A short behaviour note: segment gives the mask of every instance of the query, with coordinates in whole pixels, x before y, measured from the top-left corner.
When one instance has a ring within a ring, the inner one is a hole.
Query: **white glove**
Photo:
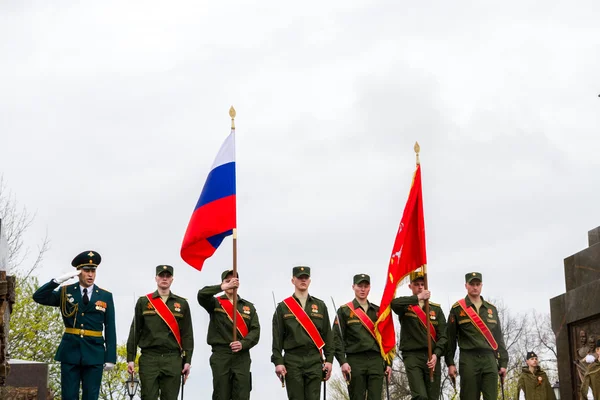
[[[113,363],[105,363],[104,366],[104,371],[108,371],[112,370],[115,366],[115,364]]]
[[[75,271],[71,271],[56,278],[54,278],[54,281],[59,284],[61,284],[76,276],[78,276],[81,272],[81,270],[77,270]]]
[[[590,364],[594,363],[595,359],[596,360],[594,356],[590,354],[588,354],[585,358],[586,363]]]

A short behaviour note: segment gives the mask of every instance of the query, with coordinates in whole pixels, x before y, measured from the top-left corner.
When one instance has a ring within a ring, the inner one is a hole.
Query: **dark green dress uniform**
[[[425,400],[435,400],[439,399],[441,380],[441,374],[440,359],[445,353],[447,341],[446,332],[446,320],[442,309],[438,303],[429,302],[431,324],[435,329],[437,337],[437,342],[432,340],[432,353],[437,356],[437,362],[434,372],[434,382],[430,382],[430,371],[426,364],[428,360],[428,341],[426,329],[410,306],[419,306],[419,301],[416,295],[396,298],[391,302],[391,308],[398,316],[401,327],[399,350],[402,354],[402,359],[404,363],[411,392],[412,399]]]
[[[80,387],[81,383],[82,400],[98,400],[104,363],[116,364],[116,335],[114,302],[112,294],[94,284],[88,304],[83,304],[80,284],[77,283],[61,287],[58,291],[59,284],[52,280],[42,286],[33,294],[33,298],[37,303],[61,308],[61,313],[66,328],[55,356],[55,360],[61,362],[61,395],[63,400],[72,400],[79,399]],[[102,259],[97,252],[85,251],[73,259],[72,265],[78,268],[96,268]]]
[[[182,343],[181,349],[172,331],[156,311],[146,296],[140,297],[136,304],[134,317],[127,342],[127,362],[135,361],[138,346],[141,350],[141,355],[139,359],[139,370],[141,390],[141,396],[143,400],[157,400],[160,392],[160,400],[176,400],[179,393],[182,375],[183,364],[191,362],[194,344],[192,323],[189,305],[186,299],[170,292],[165,304],[174,316],[178,324]],[[152,294],[152,298],[161,298],[157,290]],[[167,266],[172,274],[172,266]],[[161,265],[156,272],[160,272]]]
[[[207,336],[207,342],[212,348],[212,354],[210,358],[210,364],[213,376],[213,400],[246,400],[250,398],[252,383],[250,370],[251,362],[249,350],[258,343],[260,336],[260,328],[259,319],[254,304],[238,296],[237,308],[248,328],[248,333],[243,339],[237,331],[237,340],[242,344],[242,349],[234,354],[231,350],[230,345],[233,341],[233,324],[215,295],[222,292],[221,285],[205,286],[198,292],[197,297],[199,304],[210,314],[210,321]],[[223,271],[222,280],[224,280],[231,271]],[[226,294],[219,297],[228,301]]]
[[[484,400],[496,400],[498,391],[499,368],[506,368],[508,363],[508,355],[504,341],[498,313],[496,307],[481,297],[482,303],[478,314],[489,329],[498,345],[498,350],[494,351],[484,336],[473,323],[458,303],[453,304],[449,314],[447,327],[448,349],[446,356],[446,364],[450,366],[455,365],[454,359],[457,343],[460,349],[459,372],[461,377],[460,392],[460,398],[464,400],[479,399],[482,393]],[[466,305],[478,312],[468,296],[465,296]],[[479,276],[481,281],[481,274],[475,273]],[[466,274],[468,280],[470,274]]]
[[[350,400],[381,400],[384,375],[386,365],[381,354],[379,345],[376,340],[363,324],[355,313],[345,304],[337,310],[337,318],[332,329],[335,339],[335,356],[341,366],[345,363],[349,363],[351,370],[351,379],[348,387]],[[369,302],[365,313],[375,324],[377,320],[379,306]],[[361,307],[356,298],[352,302],[354,309]],[[360,274],[364,277],[369,277],[365,274]]]
[[[285,365],[287,372],[285,379],[287,393],[289,400],[318,400],[320,396],[320,387],[323,377],[323,360],[319,351],[310,337],[286,305],[282,302],[277,305],[273,318],[272,325],[273,332],[272,353],[271,360],[274,365]],[[308,295],[304,310],[315,325],[325,343],[323,351],[326,362],[332,362],[335,349],[334,339],[326,305],[323,301],[313,296]],[[301,305],[300,301],[294,295],[293,298]],[[309,267],[302,267],[306,270],[310,271]]]
[[[536,366],[533,373],[528,366],[523,367],[520,377],[519,375],[517,393],[515,399],[518,400],[519,398],[520,391],[523,391],[525,400],[557,400],[552,387],[546,374],[539,366]],[[538,356],[532,352],[528,352],[527,359]]]

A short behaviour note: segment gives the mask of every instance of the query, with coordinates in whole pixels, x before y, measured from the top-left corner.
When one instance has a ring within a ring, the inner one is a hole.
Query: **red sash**
[[[466,305],[465,299],[459,299],[458,303],[481,333],[485,338],[494,351],[498,349],[498,345],[490,330],[473,308]]]
[[[309,317],[304,310],[296,300],[292,297],[289,297],[283,300],[283,302],[287,306],[291,313],[295,316],[297,320],[312,340],[319,351],[322,351],[322,348],[326,345],[313,322]]]
[[[236,327],[243,339],[248,333],[248,328],[243,318],[238,310],[236,310]],[[221,306],[225,311],[231,321],[233,322],[233,305],[228,299],[224,299],[218,297],[216,298]]]
[[[427,317],[425,313],[420,306],[416,305],[412,305],[408,307],[415,313],[426,330],[427,328]],[[433,324],[429,323],[429,331],[431,336],[433,340],[437,342],[437,334],[435,328]]]
[[[354,308],[353,302],[352,301],[346,304],[356,315],[359,319],[362,324],[376,340],[375,330],[375,326],[373,322],[364,311],[362,307]]]
[[[176,339],[180,349],[182,349],[181,338],[178,324],[175,317],[167,306],[160,297],[153,298],[153,293],[146,294],[146,296],[158,314],[172,331]]]

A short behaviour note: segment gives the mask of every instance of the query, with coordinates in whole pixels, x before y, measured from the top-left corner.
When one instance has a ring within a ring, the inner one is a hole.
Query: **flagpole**
[[[237,288],[233,288],[233,316],[232,320],[233,326],[233,333],[232,331],[233,338],[233,342],[237,341],[237,326],[236,322],[237,310]],[[233,238],[233,267],[232,265],[233,273],[233,277],[237,277],[237,228],[233,228],[232,236]],[[235,129],[235,125],[234,120],[236,115],[236,111],[232,105],[229,110],[229,114],[231,118],[231,130],[234,131]]]
[[[427,319],[427,324],[426,328],[428,343],[428,362],[432,357],[432,344],[430,332],[431,326],[430,313],[429,315],[430,310],[429,299],[426,299],[424,303],[425,308],[425,312]],[[424,290],[428,290],[428,284],[427,265],[426,263],[422,265],[422,269],[424,277]],[[418,143],[419,142],[415,142],[414,149],[416,156],[416,165],[420,167],[420,161],[419,157],[420,147]],[[434,368],[430,370],[430,382],[434,382]]]

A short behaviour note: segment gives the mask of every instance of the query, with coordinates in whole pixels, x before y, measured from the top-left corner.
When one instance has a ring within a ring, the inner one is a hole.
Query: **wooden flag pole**
[[[233,288],[233,315],[232,319],[233,325],[233,342],[237,341],[237,326],[236,322],[237,318],[237,288]],[[233,266],[232,266],[234,278],[238,276],[237,271],[237,228],[233,228],[233,234],[232,232],[233,240]],[[231,127],[232,131],[235,130],[235,125],[234,120],[236,115],[236,111],[232,105],[229,110],[229,114],[231,118]]]
[[[427,318],[427,323],[426,330],[427,334],[428,350],[428,362],[432,357],[432,342],[430,332],[431,327],[429,299],[426,299],[424,302],[426,318]],[[424,290],[428,290],[428,284],[427,265],[423,263],[422,269],[424,276]],[[419,142],[415,142],[414,149],[416,156],[416,164],[420,166],[420,161],[419,157],[420,147],[418,143]],[[430,371],[430,382],[434,382],[434,367]]]

